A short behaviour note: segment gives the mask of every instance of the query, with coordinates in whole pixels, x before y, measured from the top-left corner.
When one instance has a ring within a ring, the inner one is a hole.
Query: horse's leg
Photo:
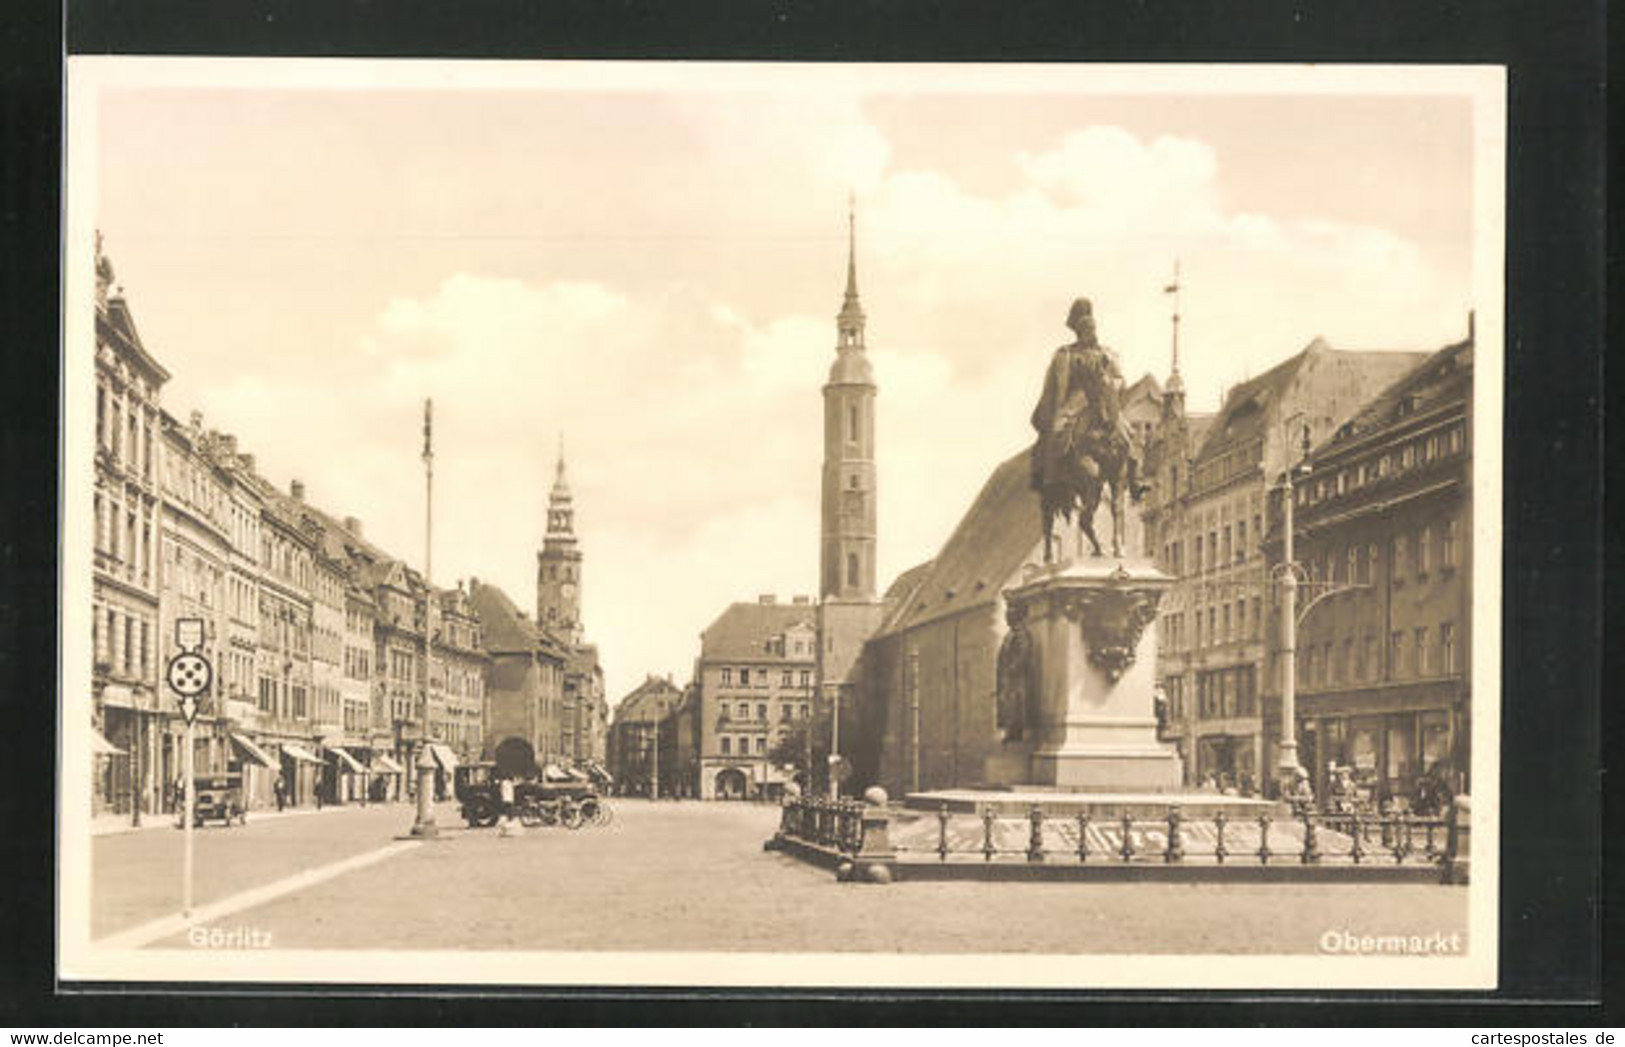
[[[1080,494],[1079,522],[1083,535],[1089,540],[1093,556],[1098,557],[1102,556],[1103,552],[1094,528],[1094,518],[1099,506],[1100,496],[1100,488],[1095,486]]]
[[[1115,480],[1110,487],[1110,501],[1113,531],[1112,540],[1114,557],[1121,558],[1122,554],[1123,504],[1123,489]]]

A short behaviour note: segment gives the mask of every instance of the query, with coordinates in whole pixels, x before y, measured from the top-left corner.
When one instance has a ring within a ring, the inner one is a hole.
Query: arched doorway
[[[746,794],[747,782],[745,774],[737,768],[725,768],[717,773],[715,780],[715,794],[717,799],[732,800],[744,799]]]

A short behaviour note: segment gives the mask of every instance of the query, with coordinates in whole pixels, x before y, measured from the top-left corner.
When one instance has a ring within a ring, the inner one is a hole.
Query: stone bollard
[[[1031,863],[1044,863],[1043,838],[1043,826],[1044,816],[1041,807],[1033,803],[1029,812],[1030,831],[1027,855],[1027,861]]]
[[[861,816],[861,841],[858,852],[853,860],[854,867],[853,878],[884,885],[893,881],[897,856],[889,840],[889,815],[886,807],[890,797],[880,786],[872,786],[863,793],[864,806]]]
[[[420,745],[416,766],[418,778],[416,820],[410,831],[410,837],[418,839],[431,839],[439,836],[434,811],[435,761],[426,745]]]

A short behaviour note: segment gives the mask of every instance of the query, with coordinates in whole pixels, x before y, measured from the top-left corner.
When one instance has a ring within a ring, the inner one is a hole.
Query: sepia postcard
[[[1118,989],[1483,989],[1497,986],[1505,74],[1493,66],[864,64],[301,60],[76,56],[67,68],[58,825],[59,977],[77,983]]]

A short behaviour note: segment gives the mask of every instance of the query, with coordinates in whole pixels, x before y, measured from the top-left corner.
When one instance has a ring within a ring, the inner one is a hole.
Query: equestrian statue
[[[1110,352],[1097,341],[1090,300],[1081,297],[1073,303],[1066,322],[1077,338],[1055,351],[1046,374],[1043,392],[1030,418],[1038,436],[1032,452],[1032,486],[1040,493],[1046,565],[1055,562],[1054,522],[1057,515],[1070,520],[1074,514],[1096,557],[1104,555],[1094,528],[1094,518],[1103,494],[1109,494],[1112,524],[1112,556],[1121,558],[1125,492],[1137,503],[1148,488],[1140,482],[1136,444],[1121,413],[1122,376]]]

